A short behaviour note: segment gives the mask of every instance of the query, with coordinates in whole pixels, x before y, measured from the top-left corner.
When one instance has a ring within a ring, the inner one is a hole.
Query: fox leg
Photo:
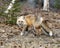
[[[50,36],[53,36],[53,32],[52,31],[48,26],[46,22],[42,22],[41,26],[42,26],[43,31],[44,29],[44,33]]]
[[[38,37],[39,36],[42,34],[42,30],[41,26],[39,26],[35,27],[34,31],[35,29],[35,33]]]
[[[34,26],[33,27],[33,32],[32,33],[36,36],[40,36],[42,34],[42,30],[41,26],[36,26],[38,27]]]
[[[33,28],[32,33],[36,36],[37,29],[36,31],[36,29],[33,25],[33,27],[32,30]]]
[[[21,36],[25,35],[26,29],[27,29],[27,25],[25,25],[22,30],[21,35],[20,33]]]

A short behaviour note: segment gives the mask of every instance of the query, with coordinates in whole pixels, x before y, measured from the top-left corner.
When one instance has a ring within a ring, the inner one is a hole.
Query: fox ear
[[[19,19],[19,16],[17,16],[17,19]]]
[[[25,19],[25,16],[22,18]]]

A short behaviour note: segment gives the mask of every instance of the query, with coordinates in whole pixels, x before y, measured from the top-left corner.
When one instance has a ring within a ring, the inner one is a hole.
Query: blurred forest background
[[[0,0],[0,17],[2,21],[0,21],[2,23],[3,22],[12,24],[16,24],[16,17],[19,16],[20,16],[21,11],[24,12],[23,9],[24,11],[24,7],[26,11],[27,9],[28,8],[30,8],[25,6],[29,6],[25,3],[27,3],[27,0],[16,0],[11,10],[10,9],[8,14],[4,13],[4,12],[8,7],[10,3],[12,0]],[[48,1],[50,2],[50,7],[49,8],[56,11],[59,11],[60,7],[60,0],[52,0]],[[38,8],[42,8],[43,4],[43,0],[42,2],[40,2],[36,0],[35,1],[35,9]],[[33,10],[32,8],[31,10]],[[5,20],[3,20],[4,18]],[[29,3],[28,2],[28,4],[29,4]],[[33,5],[33,4],[32,3],[32,5]],[[37,6],[38,6],[38,7],[37,8]],[[30,9],[28,9],[28,10],[29,10]],[[2,20],[2,18],[3,18],[3,19]],[[6,19],[6,18],[7,18],[8,19]]]

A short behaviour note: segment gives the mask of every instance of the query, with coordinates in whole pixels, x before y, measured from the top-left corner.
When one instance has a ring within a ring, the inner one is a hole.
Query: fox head
[[[25,16],[19,16],[21,17],[17,17],[17,22],[16,22],[19,27],[20,27],[27,24],[25,20]]]

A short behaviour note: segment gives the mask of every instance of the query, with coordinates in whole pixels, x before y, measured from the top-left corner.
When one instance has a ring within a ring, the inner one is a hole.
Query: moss
[[[58,9],[60,9],[60,0],[55,0],[55,4],[54,7]]]
[[[11,10],[10,9],[8,14],[5,14],[3,10],[1,11],[0,12],[0,18],[2,16],[6,18],[7,20],[4,22],[7,24],[13,24],[11,25],[16,24],[16,19],[17,21],[18,12],[19,14],[21,10],[21,6],[22,6],[20,2],[17,0]],[[2,7],[2,9],[3,9],[3,8]]]

